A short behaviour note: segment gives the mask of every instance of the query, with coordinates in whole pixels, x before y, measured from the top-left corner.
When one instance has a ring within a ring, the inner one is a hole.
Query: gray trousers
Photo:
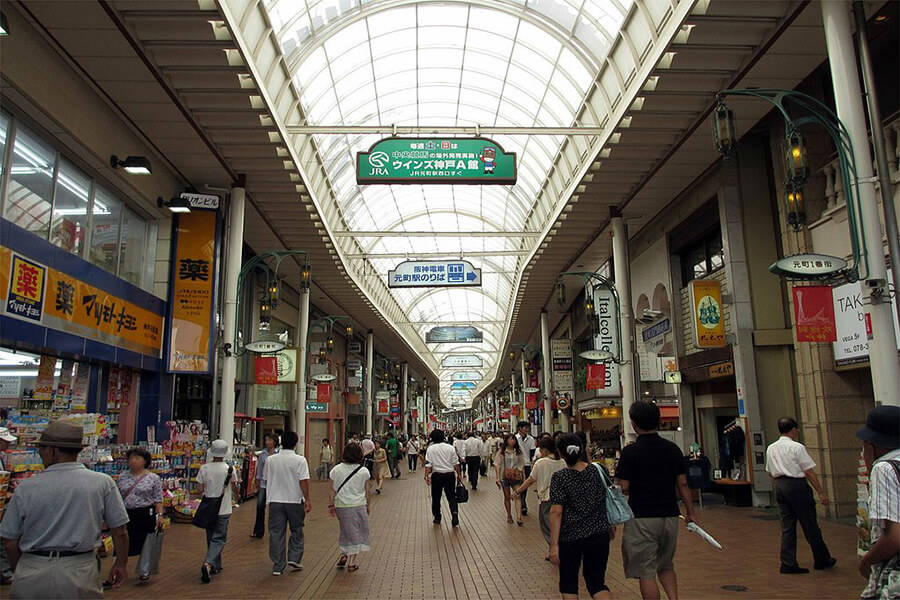
[[[273,563],[273,571],[284,572],[287,561],[301,563],[304,551],[304,544],[303,525],[305,517],[305,504],[276,503],[268,503],[269,517],[269,548],[270,558]],[[291,534],[288,542],[287,559],[285,557],[285,538],[288,525],[290,526]]]
[[[797,566],[796,550],[797,546],[796,526],[799,521],[804,535],[812,550],[815,563],[819,564],[827,562],[831,556],[817,523],[815,503],[812,490],[805,479],[797,479],[785,477],[780,477],[775,479],[776,498],[780,511],[782,529],[781,542],[781,564],[788,566]]]
[[[99,599],[103,597],[101,578],[95,553],[90,552],[76,556],[52,558],[23,553],[17,564],[9,594],[9,599]]]
[[[220,515],[213,527],[206,529],[207,551],[204,561],[212,566],[213,570],[222,570],[222,560],[221,555],[227,541],[227,536],[229,521],[231,515]]]
[[[539,523],[542,534],[545,540],[549,544],[550,542],[550,514],[551,502],[547,501],[541,501],[539,508]]]

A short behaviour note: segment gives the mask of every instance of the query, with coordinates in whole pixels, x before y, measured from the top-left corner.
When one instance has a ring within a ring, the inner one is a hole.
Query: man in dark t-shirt
[[[677,543],[679,510],[677,496],[685,503],[685,523],[697,522],[693,509],[691,494],[687,484],[682,453],[677,445],[659,436],[660,410],[654,402],[638,401],[631,406],[629,416],[639,437],[637,442],[624,448],[616,470],[616,478],[626,494],[635,518],[625,523],[622,546],[623,559],[626,578],[638,579],[642,597],[646,599],[660,599],[657,577],[669,598],[677,598],[677,582],[673,560]]]

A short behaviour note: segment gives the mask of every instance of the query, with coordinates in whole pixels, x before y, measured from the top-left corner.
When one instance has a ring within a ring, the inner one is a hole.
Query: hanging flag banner
[[[722,308],[722,302],[721,285],[719,281],[711,279],[692,280],[689,285],[692,310],[693,332],[693,340],[695,347],[702,349],[723,347],[726,345],[724,316]]]
[[[331,384],[325,383],[320,383],[316,385],[317,391],[317,402],[326,404],[331,402]]]
[[[610,353],[616,358],[620,352],[620,331],[619,322],[620,316],[617,309],[617,304],[612,290],[598,286],[594,291],[595,310],[597,315],[598,328],[597,333],[594,337],[594,349]],[[596,388],[598,397],[621,397],[620,380],[620,365],[611,358],[600,362],[605,368],[603,386]]]
[[[532,410],[537,408],[537,393],[525,393],[525,408],[528,410]]]
[[[834,307],[833,291],[830,286],[795,286],[792,288],[794,307],[797,342],[836,342],[837,338]]]
[[[425,343],[481,343],[483,340],[483,332],[472,326],[437,326],[426,332]]]
[[[498,143],[486,138],[413,138],[391,137],[377,142],[366,152],[357,152],[356,178],[358,184],[499,184],[512,185],[516,183],[517,176],[516,153],[506,153]]]
[[[481,286],[481,269],[473,266],[471,262],[464,260],[439,261],[435,260],[425,260],[421,261],[405,261],[397,265],[396,269],[388,271],[388,288],[425,287],[458,287]]]
[[[214,339],[213,331],[215,314],[216,262],[218,239],[218,212],[209,210],[197,210],[175,215],[175,235],[173,240],[170,285],[167,370],[171,373],[209,373]]]
[[[376,411],[378,415],[389,415],[390,405],[389,399],[379,399],[377,402],[377,411]]]
[[[278,383],[277,370],[277,358],[273,356],[266,356],[264,357],[255,357],[254,361],[256,380],[257,385],[270,385],[274,386]]]
[[[589,390],[601,390],[606,388],[606,364],[587,364],[586,389]]]
[[[570,339],[551,339],[552,374],[553,389],[560,393],[574,391],[573,378],[573,359]]]

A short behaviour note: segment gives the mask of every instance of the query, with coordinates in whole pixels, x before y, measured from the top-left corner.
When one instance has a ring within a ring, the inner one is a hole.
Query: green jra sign
[[[496,184],[511,185],[517,183],[516,153],[506,153],[498,143],[486,138],[407,138],[393,137],[379,141],[366,152],[357,152],[357,184],[476,184],[485,185]]]

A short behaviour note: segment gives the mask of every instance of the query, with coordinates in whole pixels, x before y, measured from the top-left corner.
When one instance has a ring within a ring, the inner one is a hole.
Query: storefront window
[[[52,204],[53,186],[57,152],[23,127],[19,126],[14,140],[5,211],[5,217],[13,223],[43,238],[47,238],[49,229]]]
[[[126,208],[123,213],[121,244],[119,259],[119,277],[136,285],[140,285],[145,268],[147,232],[147,222]]]
[[[687,285],[693,279],[701,279],[725,267],[725,259],[721,234],[721,230],[717,228],[713,232],[689,247],[681,253],[683,285]]]
[[[84,249],[85,235],[87,227],[91,181],[88,177],[66,160],[61,160],[57,180],[57,187],[51,226],[50,241],[61,248],[79,256],[83,255]]]
[[[92,226],[89,257],[90,262],[112,273],[116,273],[119,257],[119,240],[122,212],[121,202],[101,186],[96,186],[95,194],[92,212]]]

